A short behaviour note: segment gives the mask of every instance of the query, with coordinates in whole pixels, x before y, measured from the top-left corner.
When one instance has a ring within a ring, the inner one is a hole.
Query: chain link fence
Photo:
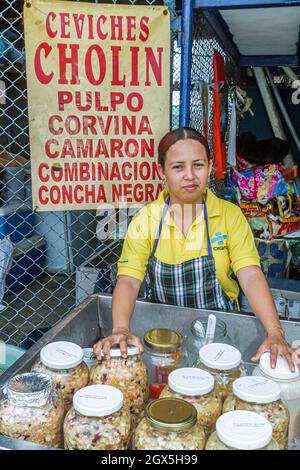
[[[0,263],[3,295],[0,299],[0,341],[28,348],[46,331],[91,293],[98,292],[111,293],[115,281],[116,265],[122,247],[123,237],[132,214],[119,211],[116,216],[118,224],[115,233],[110,230],[110,213],[99,215],[94,211],[45,212],[37,213],[32,212],[31,197],[29,133],[24,54],[24,41],[22,11],[23,0],[1,0],[0,9],[0,167]],[[201,130],[203,120],[200,96],[195,85],[198,80],[212,81],[213,47],[225,55],[198,11],[195,16],[193,48],[191,109],[191,125]],[[164,2],[172,11],[172,61],[171,94],[172,98],[171,127],[179,127],[180,78],[180,62],[181,58],[178,28],[179,21],[171,0]],[[124,4],[163,4],[163,1],[129,1],[112,1]],[[96,235],[99,227],[107,233],[107,239],[101,242]]]
[[[190,125],[204,134],[205,112],[208,117],[208,142],[212,150],[213,126],[213,86],[208,87],[207,107],[204,106],[205,99],[202,94],[205,89],[205,84],[212,85],[214,78],[213,62],[214,56],[214,50],[216,50],[224,57],[226,77],[228,82],[222,89],[228,91],[230,87],[237,84],[239,80],[239,69],[236,65],[226,54],[216,39],[215,34],[203,15],[200,10],[194,10],[193,23],[193,38],[192,53],[191,76],[190,120]],[[226,128],[229,129],[233,102],[231,94],[228,92],[226,97],[227,121]],[[210,182],[210,188],[220,196],[223,181],[217,181],[214,177],[214,170]],[[227,135],[225,139],[227,143]]]

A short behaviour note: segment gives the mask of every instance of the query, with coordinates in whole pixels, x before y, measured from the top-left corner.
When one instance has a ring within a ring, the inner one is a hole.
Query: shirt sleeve
[[[249,224],[248,223],[240,208],[231,204],[231,209],[227,214],[227,224],[229,237],[228,241],[229,255],[232,269],[235,275],[239,269],[253,265],[260,266],[260,258],[255,243],[254,237]]]
[[[123,246],[122,252],[118,262],[118,271],[117,276],[122,275],[127,275],[135,278],[141,281],[143,281],[151,252],[151,245],[150,232],[148,224],[148,216],[147,207],[145,207],[138,212],[129,225]]]

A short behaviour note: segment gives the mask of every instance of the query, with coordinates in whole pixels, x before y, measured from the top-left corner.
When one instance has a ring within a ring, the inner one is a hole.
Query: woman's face
[[[207,186],[212,167],[212,160],[209,163],[205,148],[200,142],[192,139],[187,139],[178,141],[170,147],[166,154],[164,169],[160,168],[161,175],[167,182],[169,189],[172,202],[183,203],[195,203],[202,199],[203,191]]]

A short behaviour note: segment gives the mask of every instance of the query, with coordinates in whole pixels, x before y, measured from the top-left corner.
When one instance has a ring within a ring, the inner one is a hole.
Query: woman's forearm
[[[274,332],[281,332],[282,330],[274,301],[269,287],[265,277],[260,268],[256,266],[251,266],[241,269],[236,273],[241,287],[251,306],[253,311],[262,324],[265,330],[268,334]]]
[[[117,283],[113,293],[112,300],[112,310],[113,332],[117,330],[119,331],[123,330],[125,331],[129,330],[130,326],[130,321],[135,307],[136,301],[140,287],[141,281],[128,276],[120,276],[117,281]]]

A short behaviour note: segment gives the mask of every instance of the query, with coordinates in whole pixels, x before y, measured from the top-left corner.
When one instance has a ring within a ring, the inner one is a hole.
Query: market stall
[[[253,355],[263,336],[263,330],[260,324],[253,316],[242,314],[241,315],[217,312],[200,311],[196,309],[189,309],[138,301],[132,323],[132,330],[142,338],[146,331],[150,331],[154,328],[164,328],[178,331],[185,337],[191,333],[190,329],[195,320],[205,321],[207,315],[212,313],[216,316],[217,322],[224,322],[227,328],[227,333],[235,347],[240,351],[243,363],[248,375],[252,375],[255,365],[249,360]],[[42,349],[48,344],[59,341],[65,341],[72,342],[84,348],[91,347],[98,337],[108,335],[111,330],[111,296],[105,295],[92,295],[78,307],[68,314],[66,318],[44,335],[29,351],[1,376],[0,381],[1,394],[6,383],[18,374],[29,372],[34,364],[39,358]],[[35,449],[44,448],[39,445],[25,440],[12,439],[6,436],[0,436],[0,447],[11,449]],[[299,326],[298,322],[282,320],[281,324],[288,340],[292,343],[299,337]],[[15,432],[13,422],[10,432]],[[147,366],[149,371],[149,363],[144,358]],[[189,359],[184,366],[189,366]],[[300,390],[298,386],[299,398],[300,400]]]

